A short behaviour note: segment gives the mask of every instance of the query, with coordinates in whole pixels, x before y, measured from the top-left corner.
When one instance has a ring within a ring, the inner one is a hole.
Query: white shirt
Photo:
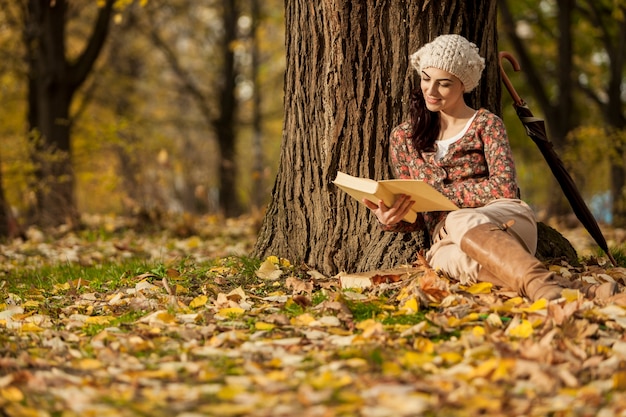
[[[457,134],[449,138],[437,141],[437,149],[435,157],[437,161],[441,160],[448,150],[451,144],[457,141],[466,133],[474,119],[477,113],[476,111],[474,114],[468,121],[461,131]]]

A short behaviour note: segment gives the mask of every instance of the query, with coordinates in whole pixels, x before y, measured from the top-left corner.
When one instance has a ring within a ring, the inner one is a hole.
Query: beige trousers
[[[463,284],[468,284],[476,282],[480,265],[461,250],[460,245],[461,240],[468,230],[481,224],[490,223],[500,225],[514,220],[514,224],[507,229],[510,234],[516,238],[529,253],[535,255],[537,244],[537,228],[535,216],[531,208],[523,200],[513,199],[497,199],[480,208],[466,208],[450,212],[444,221],[438,225],[433,233],[433,244],[426,254],[426,259],[433,268],[442,270],[449,276],[458,280]]]

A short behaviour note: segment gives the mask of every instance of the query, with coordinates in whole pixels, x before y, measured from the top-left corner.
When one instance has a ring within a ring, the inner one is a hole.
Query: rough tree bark
[[[379,179],[388,178],[388,134],[406,115],[406,98],[418,79],[408,64],[408,56],[423,44],[444,33],[460,33],[477,44],[488,64],[482,82],[469,101],[499,113],[501,88],[498,73],[495,0],[487,0],[467,2],[462,0],[431,1],[365,0],[357,2],[349,0],[287,0],[286,5],[287,66],[285,80],[285,116],[280,164],[270,203],[253,252],[254,256],[278,255],[294,262],[302,262],[328,275],[343,270],[366,270],[414,260],[417,248],[424,245],[422,234],[385,234],[380,231],[375,220],[367,209],[336,189],[331,182],[339,170],[355,175]]]

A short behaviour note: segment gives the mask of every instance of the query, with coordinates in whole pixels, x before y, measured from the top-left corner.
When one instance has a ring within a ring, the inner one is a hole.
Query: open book
[[[457,210],[458,208],[454,203],[426,182],[419,180],[410,180],[402,179],[384,180],[376,181],[371,179],[355,177],[338,171],[336,179],[332,182],[338,187],[360,202],[364,199],[371,201],[376,205],[381,199],[388,207],[392,206],[395,200],[395,195],[402,194],[406,194],[415,202],[411,209],[403,219],[410,223],[415,222],[418,212],[439,211],[448,211]]]

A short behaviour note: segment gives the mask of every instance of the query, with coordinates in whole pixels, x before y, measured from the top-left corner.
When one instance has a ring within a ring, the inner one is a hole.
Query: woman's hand
[[[396,196],[396,199],[394,203],[391,207],[387,207],[381,199],[378,203],[378,205],[368,200],[364,199],[363,202],[370,210],[372,210],[381,224],[389,226],[399,223],[409,211],[411,207],[414,203],[408,195],[401,194]]]

